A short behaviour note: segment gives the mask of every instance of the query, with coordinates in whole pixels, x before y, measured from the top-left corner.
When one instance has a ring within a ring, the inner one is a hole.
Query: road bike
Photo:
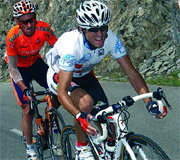
[[[132,97],[128,96],[124,97],[121,101],[116,104],[111,105],[107,107],[99,107],[95,106],[91,113],[94,117],[89,121],[98,121],[101,125],[102,130],[97,136],[93,136],[87,135],[87,139],[91,147],[92,152],[94,156],[95,160],[168,160],[170,159],[167,155],[158,144],[149,138],[143,135],[128,131],[128,119],[131,117],[128,111],[129,107],[133,105],[137,101],[146,98],[150,97],[156,100],[161,112],[162,112],[165,107],[162,102],[165,102],[168,108],[172,109],[166,98],[165,94],[161,88],[158,88],[157,91],[139,95]],[[75,131],[73,126],[67,126],[62,130],[61,139],[60,137],[61,142],[63,159],[66,160],[75,160],[75,154],[76,138]],[[111,155],[109,157],[109,151],[107,147],[107,139],[109,135],[111,136],[115,135],[114,145],[114,149],[111,151]],[[111,124],[114,124],[115,130],[113,134]]]
[[[61,156],[60,137],[62,130],[65,126],[65,123],[63,118],[60,112],[53,107],[52,100],[52,92],[50,92],[48,88],[44,91],[40,91],[34,92],[34,88],[32,83],[30,83],[30,94],[32,98],[32,101],[29,101],[30,106],[29,109],[29,114],[33,114],[34,115],[33,124],[32,122],[33,130],[33,142],[35,145],[38,155],[39,160],[48,159],[56,160],[54,159],[60,159]],[[45,111],[45,112],[39,110],[39,107],[44,107]],[[41,105],[39,104],[44,103]]]

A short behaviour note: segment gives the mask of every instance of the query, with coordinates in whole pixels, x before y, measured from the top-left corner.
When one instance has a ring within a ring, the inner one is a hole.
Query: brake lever
[[[167,100],[166,96],[162,89],[159,87],[157,90],[158,95],[159,97],[157,98],[161,97],[160,100],[162,98],[165,102],[167,106],[171,111],[172,109],[172,108],[168,101]]]
[[[28,114],[31,115],[32,113],[33,108],[32,104],[33,103],[29,101],[31,100],[28,101],[29,105],[29,109]]]
[[[167,100],[165,93],[163,91],[163,97],[162,97],[166,104],[169,109],[172,110],[172,108],[168,101]]]
[[[29,109],[28,114],[31,115],[33,110],[33,102],[34,98],[33,91],[30,92],[30,96],[31,96],[33,100],[32,101],[28,100],[29,105]]]
[[[113,135],[112,129],[111,129],[109,120],[106,115],[107,114],[103,112],[102,115],[104,118],[106,122],[108,131],[111,136]]]

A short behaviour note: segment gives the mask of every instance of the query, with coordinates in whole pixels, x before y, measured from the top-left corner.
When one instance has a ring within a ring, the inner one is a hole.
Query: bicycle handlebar
[[[127,96],[125,97],[120,101],[116,104],[110,106],[106,108],[101,110],[97,113],[96,114],[95,116],[94,114],[93,120],[97,120],[98,119],[97,117],[103,113],[105,112],[106,114],[120,111],[133,105],[134,103],[134,102],[138,101],[142,99],[149,98],[155,98],[157,101],[158,105],[160,109],[160,112],[163,107],[163,104],[162,99],[164,100],[167,106],[171,111],[172,109],[172,108],[168,101],[167,100],[165,94],[161,88],[157,88],[157,91],[138,95],[133,97]]]
[[[157,103],[161,112],[163,112],[163,104],[162,100],[164,100],[165,103],[170,110],[172,110],[172,108],[167,99],[165,94],[161,88],[157,88],[157,91],[143,94],[132,97],[128,96],[125,97],[120,101],[116,104],[114,104],[106,108],[101,109],[97,112],[98,111],[94,111],[95,114],[91,120],[96,121],[98,120],[101,124],[102,128],[102,136],[99,137],[99,141],[102,141],[106,139],[107,137],[107,129],[109,132],[107,121],[108,121],[107,116],[110,113],[116,113],[120,112],[125,109],[133,105],[136,101],[146,98],[155,98],[157,101]],[[95,110],[96,110],[96,107],[92,109]]]
[[[51,94],[51,93],[49,89],[47,89],[44,91],[39,91],[35,92],[33,86],[32,81],[30,84],[30,96],[32,97],[32,101],[28,100],[30,101],[28,102],[30,107],[29,108],[28,114],[31,115],[33,110],[35,110],[35,111],[39,116],[39,113],[37,107],[34,107],[41,103],[46,102],[45,99],[39,99],[41,100],[36,99],[36,96],[40,96],[49,94],[50,96]]]

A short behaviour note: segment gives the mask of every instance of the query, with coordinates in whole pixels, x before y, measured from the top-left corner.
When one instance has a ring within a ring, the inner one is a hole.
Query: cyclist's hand
[[[156,118],[162,119],[163,118],[167,115],[167,109],[164,105],[163,109],[163,113],[161,113],[161,110],[160,112],[159,107],[156,102],[152,101],[150,103],[149,101],[147,105],[146,106],[146,107],[151,115]]]
[[[27,88],[23,91],[23,95],[29,99],[31,102],[32,100],[32,95],[33,95],[32,91]]]
[[[83,131],[88,134],[93,135],[97,134],[97,132],[95,128],[91,127],[89,123],[87,122],[86,117],[90,118],[90,114],[86,115],[85,113],[81,112],[79,112],[76,116],[76,118],[80,125]]]

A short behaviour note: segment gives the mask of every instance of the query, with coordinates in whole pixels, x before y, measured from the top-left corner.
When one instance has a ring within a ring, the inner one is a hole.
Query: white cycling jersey
[[[116,34],[109,30],[107,31],[108,36],[106,39],[103,47],[92,50],[86,41],[82,33],[77,30],[72,30],[74,31],[67,32],[62,35],[55,44],[53,48],[49,50],[49,51],[46,55],[47,62],[49,66],[54,72],[59,73],[59,70],[69,71],[73,72],[73,77],[81,77],[87,74],[92,70],[94,66],[102,61],[109,53],[116,59],[118,59],[126,55],[126,52],[124,47],[120,40]]]

